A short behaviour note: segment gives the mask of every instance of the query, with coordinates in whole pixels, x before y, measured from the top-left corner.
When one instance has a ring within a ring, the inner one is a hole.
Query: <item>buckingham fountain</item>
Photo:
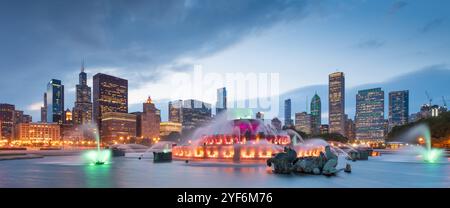
[[[227,120],[225,116],[220,116],[213,121],[210,125],[197,129],[189,138],[184,140],[182,144],[172,147],[173,159],[197,162],[206,161],[220,163],[246,164],[253,163],[265,163],[272,168],[274,173],[288,173],[295,172],[315,174],[333,175],[342,170],[350,173],[350,165],[348,164],[343,168],[337,169],[338,161],[347,159],[351,159],[348,153],[337,146],[333,146],[324,140],[319,138],[304,140],[296,131],[289,129],[284,130],[278,129],[260,119],[242,118]]]

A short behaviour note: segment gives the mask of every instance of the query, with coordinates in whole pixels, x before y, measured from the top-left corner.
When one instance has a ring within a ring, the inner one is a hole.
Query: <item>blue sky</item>
[[[206,72],[280,72],[280,93],[307,86],[326,84],[328,74],[337,70],[344,71],[348,87],[381,82],[437,64],[449,70],[450,44],[450,1],[443,0],[417,1],[377,0],[354,0],[338,1],[328,0],[304,1],[280,0],[204,1],[188,0],[146,1],[98,0],[94,1],[48,0],[35,1],[17,0],[1,0],[0,5],[0,22],[2,26],[0,36],[0,102],[11,103],[31,114],[36,122],[39,118],[39,109],[46,84],[51,78],[61,79],[66,87],[66,107],[73,107],[74,91],[81,62],[85,60],[89,76],[101,72],[127,78],[130,84],[130,111],[141,109],[139,104],[149,95],[158,100],[168,99],[169,90],[165,85],[174,73],[181,72],[190,73],[194,64],[201,64]]]

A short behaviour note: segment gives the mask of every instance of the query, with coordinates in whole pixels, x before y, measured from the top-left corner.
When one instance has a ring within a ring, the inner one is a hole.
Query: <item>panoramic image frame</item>
[[[172,194],[181,205],[238,202],[269,203],[283,196],[270,194],[273,188],[446,188],[450,187],[450,49],[450,1],[356,0],[216,0],[130,0],[0,0],[0,165],[0,188],[262,188],[244,194],[194,195],[183,189]]]

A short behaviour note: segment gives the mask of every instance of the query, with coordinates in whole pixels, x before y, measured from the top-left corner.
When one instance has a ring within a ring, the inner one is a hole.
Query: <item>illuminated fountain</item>
[[[237,119],[223,123],[223,128],[211,129],[216,123],[211,126],[203,128],[195,133],[193,138],[198,138],[193,140],[188,140],[186,144],[173,147],[173,156],[177,159],[211,159],[237,161],[265,159],[270,158],[273,154],[283,150],[282,146],[290,144],[290,138],[288,134],[275,133],[265,126],[263,122],[259,120],[249,119]],[[211,132],[215,129],[215,133]]]
[[[261,120],[245,118],[242,119],[228,120],[222,116],[212,121],[210,125],[200,128],[193,133],[189,139],[185,140],[183,144],[173,147],[172,151],[174,159],[191,160],[210,160],[238,162],[243,161],[265,161],[276,153],[283,152],[285,146],[292,146],[298,152],[298,157],[309,156],[318,156],[326,145],[318,145],[310,143],[304,143],[303,139],[294,130],[278,130],[270,124],[266,124]]]
[[[419,143],[419,146],[411,145],[406,146],[408,147],[403,148],[397,152],[397,159],[403,159],[401,160],[410,159],[413,155],[415,160],[419,159],[419,160],[431,163],[441,162],[442,160],[444,151],[442,149],[432,148],[431,145],[431,133],[429,127],[425,124],[421,124],[414,127],[410,130],[401,136],[401,141],[408,142]]]
[[[90,165],[100,165],[107,164],[111,156],[111,151],[109,150],[102,150],[100,146],[100,138],[98,130],[96,126],[94,125],[83,125],[82,129],[86,129],[92,132],[96,140],[96,142],[97,146],[95,150],[90,150],[85,152],[83,156],[88,161]]]

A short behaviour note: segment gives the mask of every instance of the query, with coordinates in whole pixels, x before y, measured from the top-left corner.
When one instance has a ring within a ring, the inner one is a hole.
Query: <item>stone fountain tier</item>
[[[328,176],[334,175],[339,172],[343,170],[348,173],[352,172],[351,171],[351,167],[348,163],[345,168],[337,170],[336,168],[338,161],[337,155],[332,152],[330,147],[328,145],[325,149],[325,153],[321,152],[319,156],[315,156],[299,157],[297,159],[297,154],[295,150],[290,148],[286,147],[284,151],[267,160],[267,165],[272,168],[273,172],[279,174],[289,174],[293,172],[311,174],[319,175],[322,174]]]

